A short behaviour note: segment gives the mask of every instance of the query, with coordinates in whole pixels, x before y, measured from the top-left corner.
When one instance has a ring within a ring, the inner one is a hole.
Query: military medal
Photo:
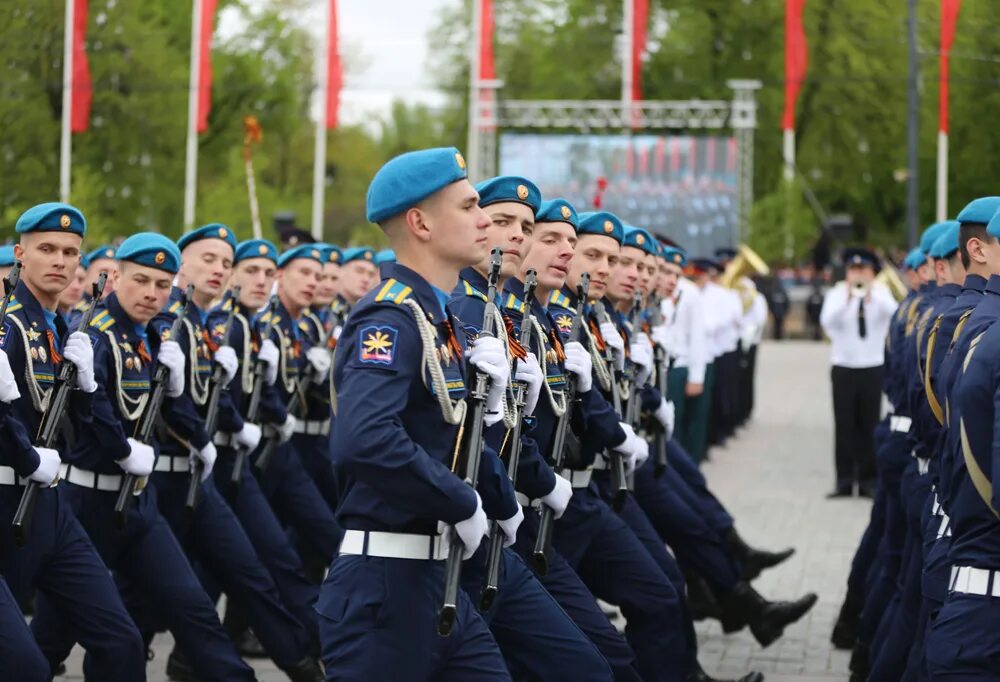
[[[38,348],[33,346],[30,349],[30,354],[33,360],[38,360]]]
[[[133,360],[131,356],[125,358],[125,367],[130,370],[133,368]]]
[[[40,346],[38,349],[38,353],[39,359],[43,363],[47,361],[47,353],[44,347]]]

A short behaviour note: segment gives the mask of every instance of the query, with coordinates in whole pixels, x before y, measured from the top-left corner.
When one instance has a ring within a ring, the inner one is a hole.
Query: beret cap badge
[[[461,153],[455,153],[455,159],[457,164],[460,169],[465,170],[467,166],[465,159]]]
[[[262,244],[258,246],[258,253],[262,255],[266,255],[268,253],[268,249],[266,245]]]
[[[165,262],[166,254],[161,251],[156,254],[154,259],[156,264],[161,264]]]
[[[517,186],[517,195],[519,199],[524,200],[529,196],[529,189],[524,185],[522,184]]]
[[[71,223],[71,219],[69,215],[63,214],[60,219],[60,226],[64,229],[70,228]]]
[[[226,238],[227,234],[228,234],[226,228],[219,227],[218,234],[220,238]]]
[[[320,255],[319,251],[315,249],[311,251],[311,256],[317,259],[321,256]]]
[[[561,214],[564,219],[569,219],[571,216],[571,211],[569,207],[564,205],[561,209]]]
[[[640,234],[636,236],[636,243],[640,246],[644,245],[645,240],[644,235]]]
[[[603,227],[605,233],[609,234],[613,233],[614,229],[614,224],[609,220],[605,220]]]
[[[365,260],[372,260],[373,256],[373,254],[369,251],[365,251],[364,256]]]

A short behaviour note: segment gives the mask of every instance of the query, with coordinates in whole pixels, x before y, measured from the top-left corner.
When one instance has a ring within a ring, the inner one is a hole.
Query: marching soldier
[[[371,247],[362,246],[345,249],[343,253],[340,277],[338,288],[338,297],[344,303],[347,312],[365,295],[373,289],[380,279],[378,267],[375,263],[375,252]]]
[[[314,301],[311,310],[313,314],[322,324],[322,332],[324,336],[329,336],[337,326],[342,325],[346,312],[345,304],[338,296],[340,285],[340,275],[342,252],[338,246],[328,245],[322,245],[321,254],[324,261],[322,275],[314,297]]]
[[[6,278],[12,269],[16,261],[14,254],[14,245],[4,245],[0,247],[0,279]],[[81,262],[83,262],[83,258],[81,256]]]
[[[11,524],[0,524],[0,571],[19,603],[26,604],[34,590],[57,613],[63,627],[69,628],[87,652],[85,666],[88,679],[132,681],[145,679],[145,658],[142,640],[123,603],[104,563],[69,507],[63,503],[61,490],[50,487],[57,480],[61,459],[58,450],[34,446],[31,439],[38,431],[59,367],[66,361],[76,366],[76,385],[72,391],[67,418],[78,426],[92,418],[93,394],[96,390],[91,343],[85,332],[68,333],[65,324],[56,312],[58,298],[74,274],[86,228],[85,216],[74,207],[60,203],[46,203],[33,207],[20,216],[15,226],[20,238],[14,253],[24,267],[8,307],[0,347],[8,359],[16,385],[6,384],[7,412],[2,424],[5,446],[0,467],[0,508],[5,519],[13,519],[25,488],[25,479],[41,487],[22,549],[16,549]],[[62,643],[40,639],[39,645],[52,667],[62,661]]]
[[[107,281],[111,282],[113,279],[112,275],[117,267],[116,254],[116,249],[110,245],[104,245],[92,250],[86,254],[87,272],[88,279],[87,286],[88,291],[102,274],[107,275]],[[106,284],[103,296],[105,297],[113,291],[113,284],[110,285]]]

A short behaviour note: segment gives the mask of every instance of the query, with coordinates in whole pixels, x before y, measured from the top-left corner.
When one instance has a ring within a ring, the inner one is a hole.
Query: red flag
[[[782,123],[782,130],[793,130],[795,126],[795,109],[797,97],[802,83],[807,73],[808,61],[808,50],[802,17],[806,0],[786,0],[785,35],[785,105]]]
[[[214,29],[214,21],[218,0],[202,0],[201,11],[201,32],[199,44],[199,80],[197,132],[201,133],[208,129],[208,118],[211,107],[212,70],[211,63],[211,45]]]
[[[336,0],[329,0],[328,30],[327,79],[326,106],[326,128],[332,129],[337,127],[339,120],[340,93],[343,86],[343,66],[339,52],[337,5]]]
[[[632,55],[631,54],[632,86],[631,97],[633,101],[641,101],[643,97],[642,80],[642,57],[646,49],[649,11],[649,0],[633,0]]]
[[[954,39],[957,21],[962,0],[941,0],[941,8],[939,74],[939,131],[947,134],[949,130],[949,78],[950,52]]]
[[[78,133],[86,131],[89,127],[90,110],[92,99],[92,86],[88,60],[85,46],[85,42],[88,14],[88,0],[74,0],[73,44],[72,49],[73,53],[72,64],[71,132]]]
[[[496,78],[493,40],[494,22],[493,0],[479,0],[481,4],[480,45],[479,78],[483,80],[492,80]]]

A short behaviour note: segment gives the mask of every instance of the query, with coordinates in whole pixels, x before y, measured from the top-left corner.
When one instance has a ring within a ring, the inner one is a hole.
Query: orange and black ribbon
[[[140,340],[136,351],[138,355],[147,365],[152,362],[152,358],[145,344],[145,341]]]
[[[510,317],[503,315],[508,341],[508,347],[511,355],[519,360],[525,360],[528,352],[517,339],[514,324]]]
[[[220,344],[213,339],[212,336],[207,329],[202,329],[202,336],[203,340],[208,348],[213,354],[217,351],[220,346]]]
[[[447,330],[448,335],[447,344],[448,346],[454,354],[457,360],[461,360],[463,356],[462,346],[459,343],[454,333],[454,330],[450,320],[445,319],[443,322]]]
[[[57,365],[61,363],[63,358],[62,354],[58,351],[58,347],[55,338],[55,333],[50,329],[46,329],[46,335],[49,348],[49,354],[53,365]]]
[[[598,352],[603,353],[606,348],[606,343],[600,331],[599,327],[593,319],[589,319],[588,324],[596,344]]]
[[[553,329],[550,332],[550,338],[553,349],[559,362],[563,362],[566,358],[564,347],[561,341],[559,333]]]

